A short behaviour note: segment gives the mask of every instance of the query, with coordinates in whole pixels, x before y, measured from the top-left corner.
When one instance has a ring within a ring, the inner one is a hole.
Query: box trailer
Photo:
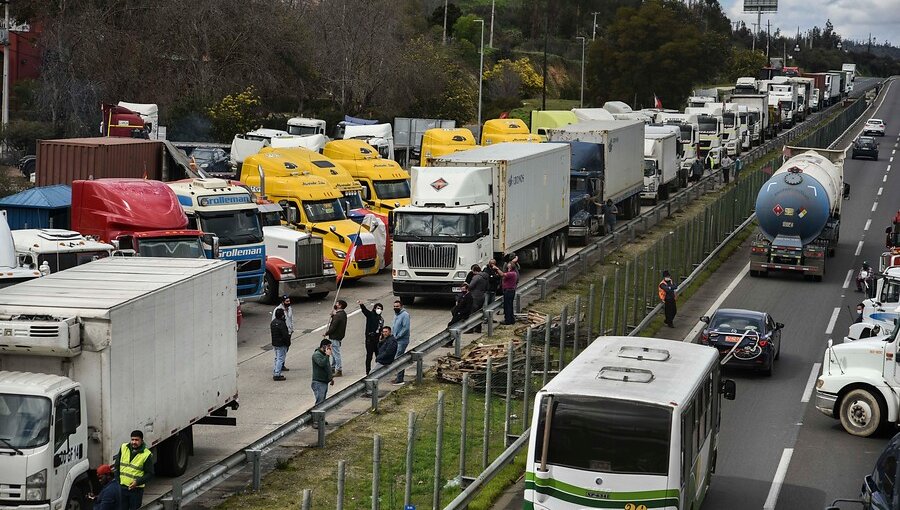
[[[655,132],[645,134],[644,149],[644,187],[640,197],[654,204],[661,198],[667,199],[670,191],[678,188],[678,176],[680,168],[680,161],[678,155],[678,137],[673,133],[661,133]]]

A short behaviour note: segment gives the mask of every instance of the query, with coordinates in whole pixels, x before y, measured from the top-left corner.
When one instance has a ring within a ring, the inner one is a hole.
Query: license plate
[[[742,338],[739,336],[726,336],[725,339],[726,342],[731,343],[736,343]]]
[[[457,293],[463,292],[462,291],[462,287],[452,287],[452,292]]]
[[[314,289],[316,286],[316,284],[314,283],[306,283],[305,286],[306,289]]]

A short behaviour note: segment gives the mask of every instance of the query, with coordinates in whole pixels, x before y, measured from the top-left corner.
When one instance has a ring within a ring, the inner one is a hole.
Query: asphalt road
[[[887,126],[886,136],[881,139],[880,161],[848,159],[844,168],[845,180],[851,185],[852,197],[843,203],[840,240],[835,257],[827,260],[826,274],[822,282],[809,282],[796,275],[770,275],[766,278],[743,277],[721,306],[765,310],[785,325],[780,359],[771,378],[735,370],[726,370],[727,376],[737,381],[738,399],[723,406],[718,465],[703,509],[822,509],[837,497],[857,497],[863,476],[870,472],[876,457],[891,436],[891,431],[865,440],[844,433],[838,421],[824,416],[815,409],[811,394],[828,339],[840,343],[852,320],[849,312],[861,299],[849,274],[865,260],[875,263],[883,250],[884,229],[900,206],[900,196],[888,190],[897,189],[899,176],[889,171],[900,137],[900,86],[894,84],[888,89],[881,107],[864,115],[863,119],[874,117],[885,119]],[[852,139],[860,130],[855,127],[845,138]],[[845,148],[849,142],[842,142],[837,148]]]

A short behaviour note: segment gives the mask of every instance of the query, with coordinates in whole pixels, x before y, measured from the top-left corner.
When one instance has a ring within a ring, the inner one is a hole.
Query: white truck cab
[[[873,298],[866,299],[862,302],[864,307],[863,314],[864,321],[879,325],[887,334],[895,329],[895,321],[900,318],[900,266],[888,266],[881,274],[875,283],[875,294]]]
[[[16,252],[14,239],[6,220],[6,211],[0,211],[0,288],[5,287],[42,276],[37,266],[32,267],[23,265],[21,261],[17,256]]]
[[[63,229],[23,229],[12,231],[17,257],[22,266],[30,268],[38,268],[44,275],[74,267],[85,263],[112,255],[115,248],[111,245],[88,238],[77,232]]]

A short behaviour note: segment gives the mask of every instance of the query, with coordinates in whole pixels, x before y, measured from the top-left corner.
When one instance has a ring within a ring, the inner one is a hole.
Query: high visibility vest
[[[120,450],[119,463],[119,481],[120,485],[129,486],[132,482],[145,475],[143,466],[151,454],[150,450],[146,447],[139,453],[132,458],[129,443],[123,443]],[[143,484],[137,486],[143,488]]]

